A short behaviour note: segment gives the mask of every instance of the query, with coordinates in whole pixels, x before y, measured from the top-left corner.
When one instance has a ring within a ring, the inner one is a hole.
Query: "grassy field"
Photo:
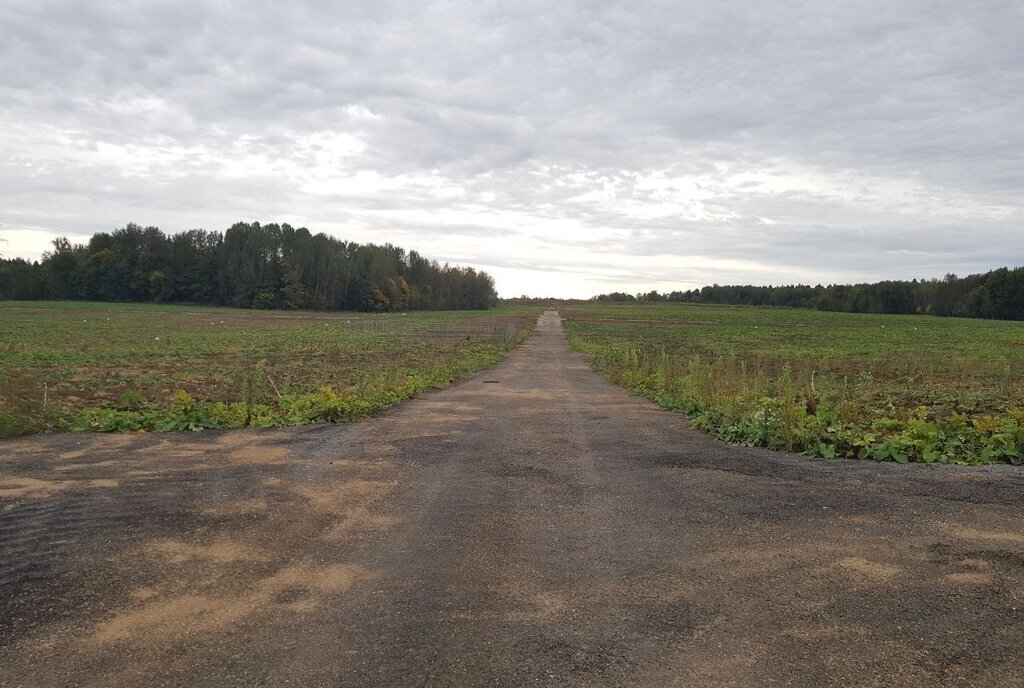
[[[616,383],[632,389],[668,407],[688,413],[695,425],[729,441],[808,453],[815,456],[954,463],[1023,462],[1024,451],[1024,323],[928,317],[828,313],[808,310],[668,304],[622,305],[591,305],[562,307],[570,340],[575,348],[589,355],[595,367]]]
[[[431,387],[443,386],[457,378],[489,366],[529,333],[541,308],[517,307],[478,311],[371,315],[365,314],[262,311],[181,306],[68,302],[0,302],[0,436],[64,429],[123,430],[290,425],[351,419],[376,411]]]

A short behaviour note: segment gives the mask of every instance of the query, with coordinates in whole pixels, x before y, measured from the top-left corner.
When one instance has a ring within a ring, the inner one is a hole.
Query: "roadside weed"
[[[592,364],[613,382],[688,415],[693,425],[728,442],[804,453],[823,458],[842,457],[883,461],[939,463],[1024,463],[1024,323],[915,316],[873,316],[786,309],[668,304],[633,306],[584,305],[563,309],[571,345],[589,356]]]

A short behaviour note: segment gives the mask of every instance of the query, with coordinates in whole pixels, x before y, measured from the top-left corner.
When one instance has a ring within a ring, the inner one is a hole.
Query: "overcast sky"
[[[834,282],[937,276],[1024,264],[1024,7],[1020,0],[654,1],[325,0],[321,2],[132,2],[4,0],[0,4],[0,217],[3,254],[37,258],[59,234],[76,240],[134,222],[174,232],[195,227],[222,230],[238,219],[291,223],[356,241],[399,244],[440,260],[475,265],[494,274],[501,294],[588,296],[605,291],[670,290],[719,283]]]

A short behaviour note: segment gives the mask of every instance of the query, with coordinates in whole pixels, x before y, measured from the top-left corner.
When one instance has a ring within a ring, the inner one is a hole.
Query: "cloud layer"
[[[10,0],[0,5],[0,128],[0,218],[5,254],[38,256],[56,234],[79,237],[134,221],[174,231],[200,226],[218,230],[239,219],[291,222],[359,241],[391,241],[443,260],[471,263],[495,273],[501,294],[588,296],[599,291],[686,288],[709,283],[867,280],[973,272],[1024,261],[1024,52],[1024,8],[1014,0],[827,3],[813,2],[468,2],[67,2]]]

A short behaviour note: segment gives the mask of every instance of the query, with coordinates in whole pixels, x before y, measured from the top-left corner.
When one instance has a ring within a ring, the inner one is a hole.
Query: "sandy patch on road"
[[[848,557],[837,562],[838,568],[859,578],[864,578],[874,582],[889,582],[903,572],[902,568],[894,565],[871,561],[858,557]]]
[[[328,595],[343,593],[357,583],[377,578],[379,574],[361,566],[349,564],[338,564],[322,567],[310,564],[299,564],[282,568],[271,576],[259,580],[245,593],[234,595],[212,595],[188,594],[147,604],[140,608],[123,611],[97,625],[88,639],[98,644],[135,643],[165,643],[198,634],[221,630],[257,613],[279,611],[305,612],[317,608]],[[136,590],[135,599],[145,602],[160,594],[151,588]]]
[[[162,540],[151,543],[146,547],[147,551],[161,555],[170,563],[182,563],[195,560],[206,561],[223,564],[245,561],[268,561],[268,556],[256,549],[238,542],[223,539],[207,545],[200,545],[174,540]]]
[[[94,468],[107,468],[119,465],[122,462],[114,460],[106,460],[93,463],[73,463],[57,466],[54,470],[63,472]]]
[[[372,512],[367,508],[391,491],[397,483],[393,481],[375,480],[347,480],[349,481],[326,485],[289,485],[288,490],[307,501],[311,508],[321,513],[339,516],[340,520],[335,521],[324,533],[324,540],[331,542],[339,542],[356,531],[379,530],[397,525],[404,520],[396,516]]]
[[[299,588],[326,594],[345,592],[356,582],[375,579],[379,575],[362,566],[351,564],[337,564],[325,567],[319,567],[309,564],[301,564],[283,568],[273,575],[261,581],[257,586],[258,595],[276,595],[291,589]]]
[[[197,441],[183,442],[179,440],[162,439],[149,449],[151,453],[165,459],[190,459],[203,458],[220,455],[238,463],[255,464],[271,464],[287,462],[291,457],[291,450],[274,442],[290,439],[290,435],[280,432],[261,432],[233,431],[205,441]]]
[[[371,512],[367,507],[393,490],[397,483],[393,481],[356,480],[330,485],[314,485],[304,484],[288,486],[289,491],[307,501],[310,507],[322,513],[340,516],[340,519],[330,526],[323,536],[325,540],[335,542],[361,531],[381,530],[398,525],[404,520],[399,517]]]
[[[839,624],[837,625],[824,625],[788,628],[781,631],[780,635],[806,641],[813,641],[828,640],[836,638],[871,638],[871,629],[862,625]]]
[[[332,468],[382,471],[394,468],[394,463],[385,459],[334,459],[327,462]]]
[[[157,588],[149,587],[141,587],[131,591],[130,596],[132,600],[140,602],[146,601],[154,598],[160,596],[160,592]]]
[[[204,444],[193,442],[173,441],[165,439],[160,439],[156,444],[148,448],[148,453],[163,460],[172,459],[191,459],[203,457],[215,447],[214,443]]]
[[[235,462],[250,464],[275,464],[287,462],[292,453],[286,447],[274,445],[267,446],[255,444],[230,451],[228,455],[231,460]]]
[[[76,481],[52,481],[26,477],[0,476],[0,499],[37,499],[49,497],[73,486]]]
[[[943,582],[962,587],[970,587],[987,585],[993,582],[994,578],[991,573],[977,572],[962,572],[948,574],[942,577]]]
[[[568,611],[570,595],[580,593],[593,595],[593,590],[580,591],[569,589],[560,590],[552,589],[540,589],[534,582],[510,580],[501,583],[496,589],[498,594],[495,600],[504,600],[503,604],[497,605],[493,602],[481,607],[465,607],[452,610],[448,616],[453,619],[467,621],[537,623],[554,623]]]
[[[418,413],[425,409],[429,409],[436,412],[439,411],[445,413],[462,413],[475,414],[485,409],[480,405],[423,399],[419,399],[414,402],[416,404],[415,409]]]
[[[392,457],[399,453],[398,447],[394,444],[385,442],[372,441],[365,444],[362,448],[362,453],[368,456],[375,457]]]
[[[361,507],[354,507],[349,509],[345,509],[341,514],[343,518],[330,527],[324,535],[324,540],[335,541],[341,540],[353,533],[359,531],[384,529],[398,525],[403,522],[403,518],[373,513]]]
[[[252,499],[237,500],[202,509],[201,513],[206,516],[217,517],[225,517],[254,515],[266,512],[268,508],[268,502],[263,499],[256,498]]]
[[[91,453],[97,450],[107,450],[122,449],[133,445],[140,437],[144,437],[144,434],[138,433],[126,433],[118,434],[110,433],[88,438],[87,445],[83,447],[82,451],[86,451]]]
[[[319,511],[327,513],[342,513],[348,508],[355,506],[364,506],[385,495],[393,489],[397,483],[393,482],[361,480],[352,480],[346,482],[330,485],[312,485],[306,484],[292,485],[288,488],[292,493],[305,499],[309,502],[310,506]]]
[[[502,592],[508,598],[518,603],[519,608],[499,616],[510,620],[524,622],[550,622],[564,614],[568,607],[567,595],[563,591],[537,589],[529,590],[512,583],[507,583],[502,586]]]
[[[673,604],[685,600],[695,599],[700,594],[700,585],[694,582],[677,576],[665,575],[641,579],[638,582],[639,591],[653,602],[663,604]]]
[[[950,536],[960,539],[984,542],[1005,546],[1011,546],[1024,547],[1024,532],[1004,531],[993,531],[981,530],[960,526],[946,526],[943,530]]]
[[[157,602],[140,609],[119,614],[97,626],[91,637],[94,642],[105,644],[121,642],[137,642],[144,638],[150,641],[165,641],[181,635],[206,632],[223,628],[245,617],[253,611],[252,605],[228,598],[216,598],[199,595],[185,595],[173,599]]]
[[[417,416],[417,422],[413,424],[405,423],[397,423],[389,428],[388,435],[390,439],[398,441],[417,439],[441,439],[464,433],[462,428],[455,428],[455,424],[465,424],[469,419],[460,422],[458,418],[445,413],[425,412]]]
[[[85,481],[67,480],[54,481],[27,477],[0,476],[0,499],[40,499],[50,497],[63,491],[78,485],[93,488],[117,488],[120,484],[119,480],[107,479],[94,479]]]
[[[73,460],[85,457],[91,452],[86,449],[77,449],[79,450],[74,450],[62,452],[57,455],[57,458],[62,461],[67,460]]]
[[[242,432],[224,434],[217,439],[215,446],[207,449],[222,450],[227,450],[228,457],[235,462],[250,464],[270,464],[287,462],[291,456],[291,452],[287,447],[277,444],[270,444],[275,441],[291,439],[291,435],[286,433],[269,431],[257,433]]]

